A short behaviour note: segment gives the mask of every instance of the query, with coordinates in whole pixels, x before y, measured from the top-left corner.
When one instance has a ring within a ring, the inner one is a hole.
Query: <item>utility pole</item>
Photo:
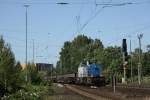
[[[133,74],[132,61],[132,57],[131,44],[131,38],[130,40],[130,53],[131,59],[130,63],[131,73],[131,82],[133,82]]]
[[[27,53],[28,41],[27,42],[28,38],[28,25],[27,27],[28,23],[28,11],[27,13],[29,5],[24,5],[24,6],[26,9],[26,14],[25,12],[26,20],[26,51],[25,56],[26,54],[26,58],[25,63],[27,68],[27,59],[28,61],[27,57]],[[26,83],[28,80],[28,76],[26,71]]]
[[[143,34],[139,34],[138,36],[139,42],[139,57],[138,70],[138,82],[140,86],[141,84],[141,72],[142,68],[141,59],[141,39],[143,36]]]
[[[33,40],[33,62],[34,64],[35,54],[35,50],[34,39]]]

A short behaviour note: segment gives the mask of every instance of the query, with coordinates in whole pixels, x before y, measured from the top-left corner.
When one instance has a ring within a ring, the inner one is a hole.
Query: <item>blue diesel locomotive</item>
[[[106,77],[102,76],[102,65],[99,65],[94,63],[92,64],[86,64],[88,65],[80,64],[80,65],[78,69],[77,83],[79,84],[94,85],[100,86],[101,85],[105,85],[105,78]]]

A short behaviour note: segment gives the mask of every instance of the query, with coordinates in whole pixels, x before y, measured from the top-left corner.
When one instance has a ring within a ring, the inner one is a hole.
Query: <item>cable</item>
[[[79,30],[81,26],[80,19],[81,13],[83,9],[84,5],[82,4],[76,17],[77,25],[77,32],[75,33],[79,33]],[[83,2],[83,1],[82,0],[82,2]]]
[[[17,41],[24,42],[26,41],[23,39],[18,38],[20,37],[14,37],[10,36],[2,35],[4,38],[13,39],[13,41]],[[53,44],[47,46],[57,47],[61,47],[61,45]],[[38,44],[45,45],[44,41],[43,43],[35,41],[37,45]],[[29,44],[32,44],[33,40],[32,42],[32,38],[31,40],[28,40]],[[13,31],[16,32],[22,32],[20,31]],[[6,33],[12,33],[10,31]]]
[[[123,6],[127,5],[136,4],[136,3],[129,2],[121,3],[114,3],[108,2],[110,3],[100,3],[102,4],[98,3],[95,5],[99,5],[103,7],[101,8],[92,16],[83,24],[80,30],[80,33],[89,23],[89,22],[93,20],[104,8],[109,7],[119,6]]]
[[[89,23],[91,21],[105,8],[108,7],[118,6],[122,6],[134,4],[136,3],[132,3],[126,2],[127,3],[114,4],[104,4],[107,6],[104,6],[100,9],[91,17],[83,24],[79,32],[81,32]],[[115,38],[115,41],[119,41],[118,37],[116,40]],[[108,42],[108,45],[112,43],[111,41],[109,44]],[[148,27],[144,27],[143,29],[144,29]],[[136,32],[135,30],[134,34]],[[139,30],[138,29],[138,31],[139,31]],[[129,36],[128,35],[128,37],[129,37]]]
[[[127,37],[127,38],[132,37],[132,35],[138,34],[136,33],[143,31],[141,30],[149,29],[150,28],[150,24],[148,25],[147,25],[141,28],[131,32],[128,32],[128,34],[126,34],[125,33],[124,38]],[[121,38],[122,40],[122,37],[120,38],[121,37],[115,39],[115,40],[108,43],[106,44],[109,45],[113,43],[111,42],[116,42],[120,40]]]
[[[89,22],[93,20],[105,7],[103,7],[100,9],[91,17],[84,23],[80,29],[80,33],[89,23]]]
[[[42,2],[44,1],[40,2],[42,1],[38,2],[30,2],[32,1],[28,2],[5,2],[7,1],[3,2],[1,0],[1,4],[0,2],[1,6],[3,4],[16,4],[14,5],[18,4],[21,5],[19,4],[25,5],[23,4],[36,5],[49,5],[50,4],[55,5],[59,4],[60,5],[84,5],[82,4],[87,5],[92,5],[95,3],[87,2]],[[107,2],[107,3],[96,2],[97,4],[95,5],[109,6],[122,6],[132,4],[146,4],[150,3],[150,2],[146,1],[148,2],[132,2],[118,3],[111,3]]]

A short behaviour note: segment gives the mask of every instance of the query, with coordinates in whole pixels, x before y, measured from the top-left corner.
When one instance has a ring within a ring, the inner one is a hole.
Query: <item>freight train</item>
[[[102,65],[94,64],[96,63],[88,64],[89,63],[85,64],[81,63],[80,64],[78,68],[78,72],[76,73],[62,75],[54,76],[53,75],[52,79],[54,82],[65,83],[78,84],[89,85],[104,86],[105,84],[105,78],[102,74]]]

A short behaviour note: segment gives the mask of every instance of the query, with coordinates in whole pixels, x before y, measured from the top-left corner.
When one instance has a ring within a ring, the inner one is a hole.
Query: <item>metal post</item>
[[[70,65],[70,70],[72,73],[72,58],[72,56],[70,60],[71,60],[70,62],[71,66]]]
[[[139,57],[138,70],[138,82],[140,86],[141,84],[141,65],[142,67],[141,60],[141,39],[143,36],[143,34],[139,34],[138,36],[139,42]]]
[[[35,50],[34,39],[33,40],[33,62],[34,64],[35,54]]]
[[[125,84],[127,83],[126,80],[126,72],[127,60],[126,62],[127,58],[126,60],[127,52],[127,48],[126,39],[123,39],[122,47],[122,51],[123,61],[123,73],[124,71],[123,75],[124,74],[122,82]]]
[[[124,82],[122,83],[126,83],[126,71],[125,58],[125,53],[123,51],[123,64],[124,76]]]
[[[62,58],[61,66],[62,70],[61,68],[62,72],[61,70],[62,73],[60,74],[63,74],[63,67],[64,63],[62,62],[64,62]]]
[[[28,38],[27,40],[28,36],[27,38],[28,33],[27,35],[28,31],[28,26],[27,28],[28,22],[27,24],[28,20],[27,17],[28,19],[27,7],[28,9],[29,5],[24,5],[24,6],[26,9],[26,14],[25,12],[26,20],[26,51],[25,56],[26,54],[26,58],[25,63],[27,68],[27,53],[28,41],[27,42]],[[26,83],[28,81],[28,77],[26,72]]]
[[[115,94],[116,90],[116,84],[115,73],[113,76],[113,91]]]
[[[63,63],[62,65],[63,60],[61,58],[60,62],[61,72],[62,75],[63,73]]]
[[[51,71],[51,78],[52,80],[53,72],[53,64],[52,62]]]
[[[139,62],[138,64],[138,83],[140,86],[141,82],[141,71],[140,73],[141,68],[140,70],[141,66],[140,68],[141,64]]]
[[[131,70],[131,82],[133,82],[133,73],[132,62],[132,58],[131,45],[131,38],[130,40],[130,50],[131,62],[130,61],[131,66],[130,64]]]
[[[6,71],[4,74],[4,80],[5,86],[5,90],[7,90],[7,84],[6,75]]]
[[[126,69],[124,65],[124,83],[126,83]]]

